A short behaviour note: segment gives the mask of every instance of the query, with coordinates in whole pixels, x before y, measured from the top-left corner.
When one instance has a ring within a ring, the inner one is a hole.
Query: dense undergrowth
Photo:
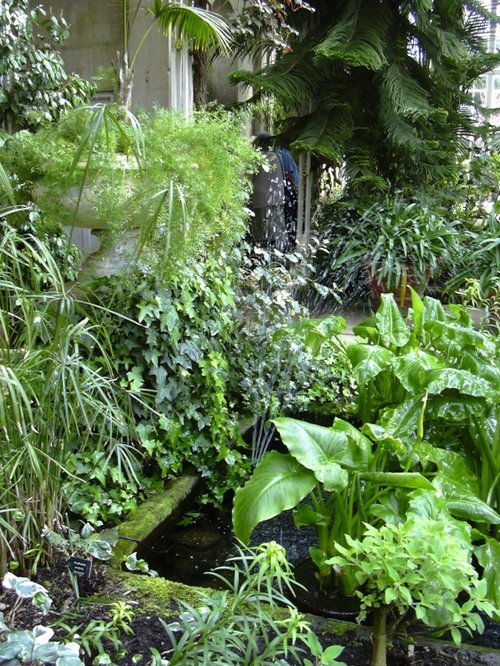
[[[246,200],[259,158],[241,134],[240,117],[217,110],[200,112],[190,122],[160,110],[137,119],[116,107],[99,106],[79,111],[33,135],[23,132],[5,139],[1,152],[3,193],[0,286],[1,311],[0,484],[1,569],[32,573],[52,560],[56,535],[83,521],[100,528],[112,527],[149,495],[186,470],[194,470],[205,480],[203,501],[219,505],[236,491],[235,527],[245,539],[257,523],[310,499],[295,510],[295,525],[316,526],[319,540],[310,550],[322,585],[336,587],[339,578],[368,605],[413,608],[437,630],[482,628],[474,608],[494,616],[500,604],[494,578],[500,558],[498,543],[498,342],[490,308],[487,330],[476,331],[464,309],[452,305],[447,313],[439,300],[412,295],[410,316],[404,320],[392,296],[383,296],[381,308],[357,330],[360,340],[348,345],[340,336],[346,324],[341,317],[310,318],[309,294],[338,295],[336,285],[316,282],[326,246],[287,254],[250,246],[245,240]],[[405,526],[410,519],[428,529],[443,524],[456,538],[456,559],[467,564],[467,577],[456,589],[471,596],[450,619],[456,601],[444,593],[441,617],[416,609],[442,593],[418,582],[405,587],[395,565],[388,587],[373,593],[351,559],[367,545],[364,527],[393,533],[407,541],[398,545],[407,554],[418,540]],[[85,273],[76,284],[79,256],[61,229],[94,213],[107,239],[136,237],[132,254],[117,274],[94,278]],[[486,266],[482,254],[471,253],[471,270],[484,304],[496,286],[491,273],[498,247],[494,237],[497,220],[495,207],[472,234],[474,223],[457,243],[475,244],[493,259]],[[206,602],[207,611],[189,610],[198,628],[227,602],[216,599]],[[405,224],[415,230],[414,204],[397,199]],[[428,250],[441,269],[443,238],[435,232]],[[276,430],[288,452],[266,451]],[[488,224],[493,236],[484,247],[477,238]],[[304,627],[295,615],[296,625],[274,626],[274,631]],[[181,616],[183,636],[189,633],[190,620]],[[404,270],[397,283],[408,287]],[[239,627],[230,639],[242,639]],[[324,221],[333,209],[323,207]],[[381,203],[376,216],[386,215]]]

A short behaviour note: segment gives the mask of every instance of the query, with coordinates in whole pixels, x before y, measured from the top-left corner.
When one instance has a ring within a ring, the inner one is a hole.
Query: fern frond
[[[381,110],[380,117],[384,132],[387,137],[389,142],[395,145],[411,147],[415,152],[422,148],[422,142],[415,127],[409,123],[401,116],[393,112],[393,108],[383,105]]]
[[[256,91],[274,95],[288,107],[297,107],[311,95],[323,79],[323,74],[313,65],[311,53],[294,52],[284,57],[279,61],[261,71],[254,73],[247,70],[238,70],[231,73],[229,79],[232,84],[241,83],[252,87]]]
[[[345,108],[338,108],[321,111],[308,118],[306,123],[293,143],[293,147],[300,151],[310,151],[334,162],[342,161],[346,143],[353,133],[351,113]]]

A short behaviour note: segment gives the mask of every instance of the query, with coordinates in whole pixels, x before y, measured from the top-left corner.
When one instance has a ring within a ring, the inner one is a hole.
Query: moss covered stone
[[[158,532],[167,528],[169,521],[173,522],[178,516],[183,504],[192,493],[199,479],[197,475],[184,475],[174,481],[162,492],[149,499],[140,505],[127,520],[118,526],[118,532],[121,537],[114,549],[111,564],[119,567],[124,558],[136,551],[139,545],[153,539]]]

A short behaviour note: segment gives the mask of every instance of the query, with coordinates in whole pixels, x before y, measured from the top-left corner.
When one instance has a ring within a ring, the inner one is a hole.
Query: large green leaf
[[[316,479],[313,472],[305,468],[291,456],[270,450],[262,459],[255,469],[252,476],[244,486],[236,490],[233,508],[233,523],[235,535],[243,542],[247,543],[254,528],[258,524],[296,506],[316,485]]]
[[[470,422],[471,416],[475,416],[484,419],[485,409],[486,404],[484,398],[467,395],[457,395],[445,394],[441,395],[429,396],[427,404],[427,415],[430,420],[442,419],[449,424],[455,423],[456,424],[466,425]]]
[[[410,291],[412,302],[412,308],[413,330],[416,337],[420,339],[423,333],[424,305],[422,300],[416,291],[410,287],[409,289]]]
[[[323,343],[342,332],[346,327],[346,320],[342,317],[333,315],[322,319],[302,319],[291,325],[280,328],[275,331],[273,335],[273,339],[281,339],[286,338],[291,332],[300,336],[305,346],[309,347],[314,355],[318,354]]]
[[[386,346],[391,346],[402,347],[407,344],[410,339],[411,334],[397,305],[392,294],[381,294],[381,303],[375,316],[382,344]]]
[[[434,490],[432,483],[420,473],[412,472],[372,472],[370,473],[362,473],[358,476],[363,480],[385,486],[417,489],[430,490]]]
[[[417,427],[417,423],[422,403],[422,398],[421,396],[414,398],[410,398],[393,408],[384,409],[379,419],[378,423],[384,427],[388,433],[394,436],[401,437],[408,437],[414,435]]]
[[[423,317],[423,324],[425,329],[427,323],[430,322],[440,321],[442,322],[446,321],[446,314],[444,309],[440,301],[436,299],[428,297],[425,297],[423,301],[424,308]]]
[[[333,426],[329,428],[290,418],[283,417],[272,420],[289,451],[302,465],[316,474],[316,478],[324,484],[325,490],[330,491],[339,490],[344,487],[347,479],[345,475],[340,475],[338,465],[353,471],[367,471],[371,458],[371,442],[356,428],[349,423],[340,419],[335,419]]]
[[[424,464],[430,462],[437,466],[440,473],[447,479],[451,479],[467,487],[468,491],[476,496],[479,494],[479,485],[477,477],[472,466],[462,454],[432,445],[423,441],[418,444],[417,453]]]
[[[483,577],[487,582],[488,598],[495,606],[497,610],[497,620],[500,620],[500,544],[498,540],[491,538],[486,541],[487,542],[474,550],[479,563],[483,568]]]
[[[463,350],[469,347],[475,349],[480,349],[485,348],[486,344],[485,336],[481,333],[469,327],[464,326],[451,322],[435,320],[429,320],[424,324],[424,328],[431,338],[433,343],[437,348],[446,353],[449,347],[453,344],[455,349]]]
[[[440,471],[434,478],[433,485],[440,494],[445,497],[449,511],[452,515],[471,521],[496,525],[500,524],[500,517],[498,513],[485,502],[480,499],[466,483],[462,483],[451,477],[447,476]]]
[[[230,53],[232,35],[230,27],[224,18],[218,14],[203,8],[169,2],[165,3],[161,0],[155,0],[146,10],[157,22],[162,33],[167,34],[170,29],[177,29],[182,38],[190,39],[194,48],[204,49],[220,47],[225,54]]]
[[[379,337],[374,313],[353,328],[353,332],[356,337],[362,338],[372,343],[373,344],[377,344]]]
[[[449,368],[444,368],[430,371],[428,375],[428,382],[427,389],[430,394],[439,394],[446,390],[453,389],[458,391],[463,394],[490,399],[495,399],[495,393],[489,383],[485,380],[472,374],[468,371],[464,370]]]
[[[394,354],[388,349],[384,347],[375,345],[360,344],[349,345],[346,350],[348,357],[352,364],[354,377],[358,384],[363,385],[371,380],[388,367],[394,358]]]
[[[394,373],[405,389],[412,395],[423,394],[426,390],[428,370],[442,368],[444,363],[435,356],[425,351],[418,349],[411,349],[406,353],[396,358],[393,363],[393,367]]]
[[[461,354],[460,361],[460,368],[469,371],[475,375],[480,377],[489,382],[496,396],[496,401],[500,402],[500,368],[495,350],[489,346],[478,355],[477,350],[466,350]]]

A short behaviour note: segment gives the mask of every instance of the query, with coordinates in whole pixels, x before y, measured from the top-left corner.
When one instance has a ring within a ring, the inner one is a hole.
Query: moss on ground
[[[200,604],[201,597],[208,591],[204,588],[189,586],[162,578],[136,574],[115,570],[109,570],[109,579],[113,595],[118,594],[122,600],[135,602],[134,607],[135,614],[153,614],[159,616],[167,615],[171,609],[179,610],[177,602],[182,601],[195,606]]]

